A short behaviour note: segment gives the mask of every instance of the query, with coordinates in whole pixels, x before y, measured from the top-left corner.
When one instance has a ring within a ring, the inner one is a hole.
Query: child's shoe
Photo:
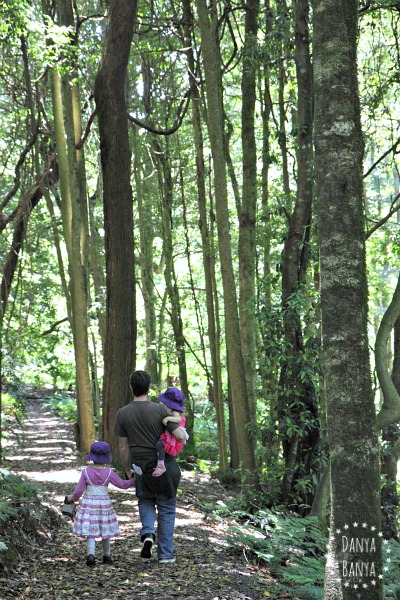
[[[154,477],[158,477],[162,475],[162,474],[166,472],[166,468],[164,462],[165,461],[158,461],[157,465],[152,474]]]
[[[94,566],[96,561],[95,560],[95,556],[92,554],[88,554],[86,562],[87,566]]]
[[[104,555],[103,558],[103,564],[111,564],[112,562],[111,557],[108,555]]]

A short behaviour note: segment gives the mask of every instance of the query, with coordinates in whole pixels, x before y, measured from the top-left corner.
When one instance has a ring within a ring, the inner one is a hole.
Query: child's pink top
[[[86,486],[91,484],[96,486],[109,485],[110,483],[120,489],[127,489],[135,485],[135,479],[133,478],[129,480],[124,480],[110,468],[99,469],[89,466],[82,471],[80,478],[73,492],[71,500],[75,502],[82,496],[86,489]],[[88,476],[90,480],[87,480],[86,471]]]
[[[165,430],[163,434],[161,434],[160,439],[163,443],[165,451],[168,454],[174,456],[181,452],[183,448],[184,444],[176,439],[168,430]],[[184,427],[185,425],[186,419],[183,415],[179,425],[179,426]]]

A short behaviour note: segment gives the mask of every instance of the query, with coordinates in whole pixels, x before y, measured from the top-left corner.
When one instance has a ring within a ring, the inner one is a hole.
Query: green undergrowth
[[[19,556],[29,551],[29,547],[34,543],[40,542],[47,533],[60,518],[56,512],[43,504],[40,499],[40,487],[31,483],[26,482],[22,477],[13,473],[7,469],[1,467],[0,472],[0,571],[8,573],[14,562]]]
[[[268,598],[282,598],[282,591],[286,592],[286,598],[296,600],[318,600],[324,598],[324,580],[328,535],[327,527],[316,517],[301,517],[297,514],[288,511],[260,510],[256,515],[236,510],[220,501],[214,508],[214,515],[218,518],[228,518],[235,523],[228,528],[227,539],[230,546],[265,566],[277,582],[266,589]],[[400,598],[400,544],[395,540],[384,541],[383,551],[384,598]]]
[[[71,423],[75,423],[77,420],[77,407],[76,398],[72,395],[66,391],[64,392],[57,392],[55,393],[45,401],[45,405],[52,409],[57,415]]]

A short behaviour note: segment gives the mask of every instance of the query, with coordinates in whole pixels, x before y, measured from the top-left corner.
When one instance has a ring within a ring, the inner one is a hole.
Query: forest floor
[[[224,538],[230,523],[213,516],[209,508],[219,501],[229,501],[234,493],[221,485],[217,479],[192,471],[183,471],[178,497],[175,536],[176,563],[169,565],[159,565],[156,558],[145,560],[140,558],[139,528],[140,524],[134,490],[122,491],[110,486],[110,494],[119,519],[121,536],[111,542],[112,565],[103,565],[101,558],[101,543],[96,543],[97,565],[91,568],[86,566],[84,542],[71,534],[72,523],[60,515],[60,509],[65,495],[72,492],[79,478],[80,470],[84,465],[84,456],[77,454],[70,425],[54,414],[40,398],[31,397],[28,401],[26,420],[15,429],[6,449],[5,467],[40,486],[40,499],[50,516],[42,526],[39,534],[20,545],[19,556],[10,571],[0,574],[0,600],[73,600],[77,599],[104,600],[143,598],[150,600],[180,599],[185,600],[259,600],[267,598],[289,598],[289,594],[276,593],[278,588],[267,568],[248,557],[245,551],[231,548]]]

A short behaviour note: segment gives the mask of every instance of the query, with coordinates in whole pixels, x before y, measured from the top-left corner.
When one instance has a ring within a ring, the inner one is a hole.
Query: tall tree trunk
[[[129,376],[135,364],[136,346],[136,316],[132,194],[130,179],[131,165],[126,104],[124,94],[126,73],[129,57],[137,5],[136,0],[111,0],[109,6],[109,21],[106,33],[102,59],[95,83],[95,98],[98,114],[103,184],[107,302],[106,317],[106,336],[104,356],[103,405],[103,423],[104,437],[110,444],[116,459],[118,457],[117,440],[114,434],[115,417],[118,409],[130,401]]]
[[[205,180],[204,145],[201,126],[200,103],[200,97],[195,76],[195,63],[191,37],[191,30],[194,20],[189,0],[183,0],[183,5],[185,29],[185,45],[188,49],[187,53],[191,85],[193,86],[192,101],[192,121],[195,143],[198,205],[200,218],[199,222],[202,244],[203,265],[205,278],[206,302],[212,373],[212,384],[208,384],[210,388],[210,395],[213,399],[216,413],[219,459],[219,469],[222,474],[226,472],[228,468],[227,447],[222,383],[221,360],[219,349],[216,319],[218,315],[218,308],[214,303],[215,273],[213,269],[213,236],[208,225],[207,212],[207,204]]]
[[[269,170],[271,161],[270,148],[270,118],[272,110],[272,103],[270,93],[270,58],[271,46],[270,39],[273,21],[273,15],[270,4],[270,0],[265,0],[264,6],[265,18],[265,32],[264,36],[265,56],[261,71],[260,100],[262,111],[262,163],[261,186],[261,216],[258,227],[259,242],[263,249],[262,254],[262,269],[257,267],[258,279],[257,287],[258,293],[258,313],[263,316],[259,319],[260,345],[260,353],[265,354],[265,347],[268,343],[268,329],[265,325],[272,308],[271,297],[271,229],[269,189]],[[271,465],[278,460],[280,451],[280,442],[276,428],[276,424],[278,416],[276,395],[272,390],[276,386],[271,370],[263,364],[261,359],[262,386],[266,393],[269,403],[269,412],[270,424],[263,437],[267,464]]]
[[[251,421],[251,412],[248,404],[244,362],[241,345],[236,291],[233,267],[229,223],[226,169],[224,154],[223,121],[221,70],[216,34],[216,3],[211,6],[210,17],[205,0],[197,0],[196,4],[198,12],[203,56],[208,108],[208,127],[213,161],[219,252],[224,295],[226,334],[229,362],[233,412],[238,443],[242,474],[248,478],[249,482],[255,482],[257,477],[254,439],[248,428]]]
[[[312,204],[313,197],[312,102],[312,73],[309,44],[308,25],[308,17],[309,13],[308,0],[297,0],[295,11],[295,50],[297,81],[297,165],[298,177],[296,201],[290,217],[289,227],[284,247],[282,270],[282,301],[286,352],[287,358],[282,368],[281,377],[281,384],[283,394],[278,411],[284,421],[289,415],[296,428],[302,429],[306,425],[305,431],[284,440],[284,453],[286,464],[286,469],[282,485],[282,500],[284,504],[289,501],[292,487],[289,483],[289,478],[293,483],[297,478],[306,476],[303,465],[314,455],[318,439],[318,429],[315,420],[317,416],[316,394],[309,384],[303,383],[300,378],[304,353],[303,334],[300,314],[298,308],[291,305],[295,295],[301,292],[301,287],[304,283],[308,262]],[[289,464],[297,465],[297,474],[291,472]],[[301,503],[307,503],[309,498],[304,496]],[[308,415],[308,423],[304,421],[305,411]],[[294,451],[297,459],[292,460]]]
[[[68,254],[71,296],[71,312],[72,319],[71,326],[73,335],[76,371],[76,379],[80,450],[88,453],[91,443],[95,440],[93,398],[92,394],[89,367],[88,333],[87,312],[88,307],[86,274],[82,260],[83,252],[81,244],[82,215],[81,204],[86,202],[86,198],[81,198],[77,174],[77,167],[71,91],[69,77],[65,75],[61,77],[55,65],[52,74],[52,90],[56,145],[61,191],[63,232]],[[59,3],[59,10],[60,22],[64,24],[67,19],[66,14],[68,7]]]
[[[363,148],[358,90],[356,53],[357,49],[358,0],[313,0],[313,36],[315,115],[315,154],[318,213],[321,287],[322,341],[323,348],[324,384],[327,401],[327,420],[331,465],[331,537],[326,570],[325,599],[356,598],[361,584],[363,600],[380,600],[382,596],[382,568],[380,528],[380,502],[379,447],[370,370],[367,319],[368,304],[365,253],[365,225],[362,172]],[[375,570],[375,577],[354,578],[350,574],[363,563],[367,571]],[[356,541],[364,540],[361,550]]]
[[[257,64],[255,58],[255,53],[258,46],[257,41],[259,5],[259,0],[247,0],[245,7],[245,38],[243,56],[241,89],[242,95],[242,111],[241,115],[242,131],[242,154],[243,172],[242,195],[239,217],[239,309],[242,349],[244,358],[248,399],[252,426],[256,428],[255,375],[257,366],[256,353],[257,326],[256,313],[255,271],[256,267],[256,214],[258,182],[257,177],[257,151],[255,133],[255,112]]]

